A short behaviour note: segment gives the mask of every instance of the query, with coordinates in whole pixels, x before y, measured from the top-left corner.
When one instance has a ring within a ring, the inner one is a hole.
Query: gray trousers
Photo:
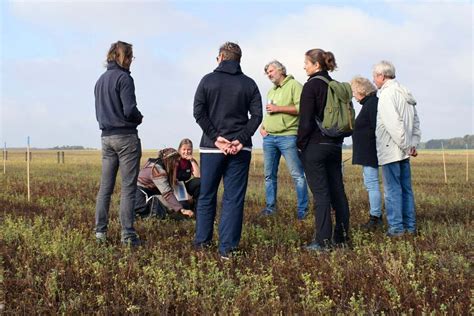
[[[125,241],[137,238],[136,232],[133,226],[135,214],[134,210],[135,202],[135,195],[137,187],[137,181],[140,165],[140,160],[142,152],[140,140],[137,134],[129,134],[127,135],[120,135],[104,136],[101,138],[102,144],[102,173],[100,187],[97,197],[95,221],[96,221],[96,232],[103,233],[107,232],[108,224],[108,218],[111,196],[114,189],[117,173],[119,169],[121,174],[120,213],[119,213],[122,230],[122,241]]]

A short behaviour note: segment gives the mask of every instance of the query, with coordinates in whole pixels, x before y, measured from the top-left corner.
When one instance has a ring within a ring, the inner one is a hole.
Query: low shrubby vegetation
[[[121,246],[117,212],[119,195],[115,194],[112,201],[108,244],[96,244],[93,234],[95,202],[100,176],[100,160],[98,152],[67,153],[65,165],[56,164],[53,153],[32,161],[32,201],[27,203],[25,162],[20,159],[8,160],[6,175],[1,175],[0,210],[0,306],[6,314],[76,314],[80,313],[127,314],[320,314],[350,313],[357,314],[418,314],[425,313],[472,314],[472,246],[473,234],[472,215],[474,208],[473,181],[466,182],[465,156],[454,152],[448,158],[448,184],[444,184],[442,161],[439,153],[421,152],[412,165],[419,229],[418,236],[389,239],[383,232],[367,233],[356,228],[368,218],[368,203],[360,168],[346,163],[345,182],[351,209],[352,248],[317,254],[307,252],[302,248],[313,238],[314,216],[310,215],[303,223],[296,220],[295,208],[296,202],[291,178],[283,166],[280,171],[279,214],[271,218],[261,218],[258,214],[265,204],[261,155],[254,153],[245,208],[245,218],[240,253],[228,261],[220,260],[215,247],[203,252],[193,251],[194,221],[157,220],[151,219],[136,221],[136,229],[147,244],[136,250]],[[145,152],[144,158],[154,154]]]

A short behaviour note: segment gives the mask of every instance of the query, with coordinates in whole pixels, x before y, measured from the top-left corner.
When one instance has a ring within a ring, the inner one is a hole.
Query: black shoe
[[[122,245],[131,247],[132,248],[136,248],[140,247],[144,245],[144,243],[141,239],[137,238],[130,238],[128,239],[122,240]]]
[[[374,231],[378,229],[382,229],[383,227],[383,221],[381,217],[378,217],[370,215],[369,221],[366,223],[360,226],[360,229],[366,231]]]

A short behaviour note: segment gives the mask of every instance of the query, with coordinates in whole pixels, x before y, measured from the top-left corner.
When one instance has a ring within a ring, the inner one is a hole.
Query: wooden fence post
[[[31,159],[30,152],[30,138],[28,135],[27,142],[27,156],[27,187],[28,201],[29,203],[31,198],[30,191],[30,157]]]
[[[446,164],[445,155],[443,142],[441,143],[442,145],[442,150],[443,160],[444,176],[445,182],[447,185],[447,179]]]

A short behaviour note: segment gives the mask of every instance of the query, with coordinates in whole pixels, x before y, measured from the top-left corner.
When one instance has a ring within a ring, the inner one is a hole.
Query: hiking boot
[[[382,229],[383,227],[383,221],[381,217],[374,216],[370,215],[369,221],[366,223],[360,226],[360,229],[366,231],[374,231],[378,229]]]
[[[140,239],[137,237],[135,238],[131,238],[123,240],[122,241],[122,245],[127,246],[129,246],[133,248],[136,248],[144,245],[144,242]]]

